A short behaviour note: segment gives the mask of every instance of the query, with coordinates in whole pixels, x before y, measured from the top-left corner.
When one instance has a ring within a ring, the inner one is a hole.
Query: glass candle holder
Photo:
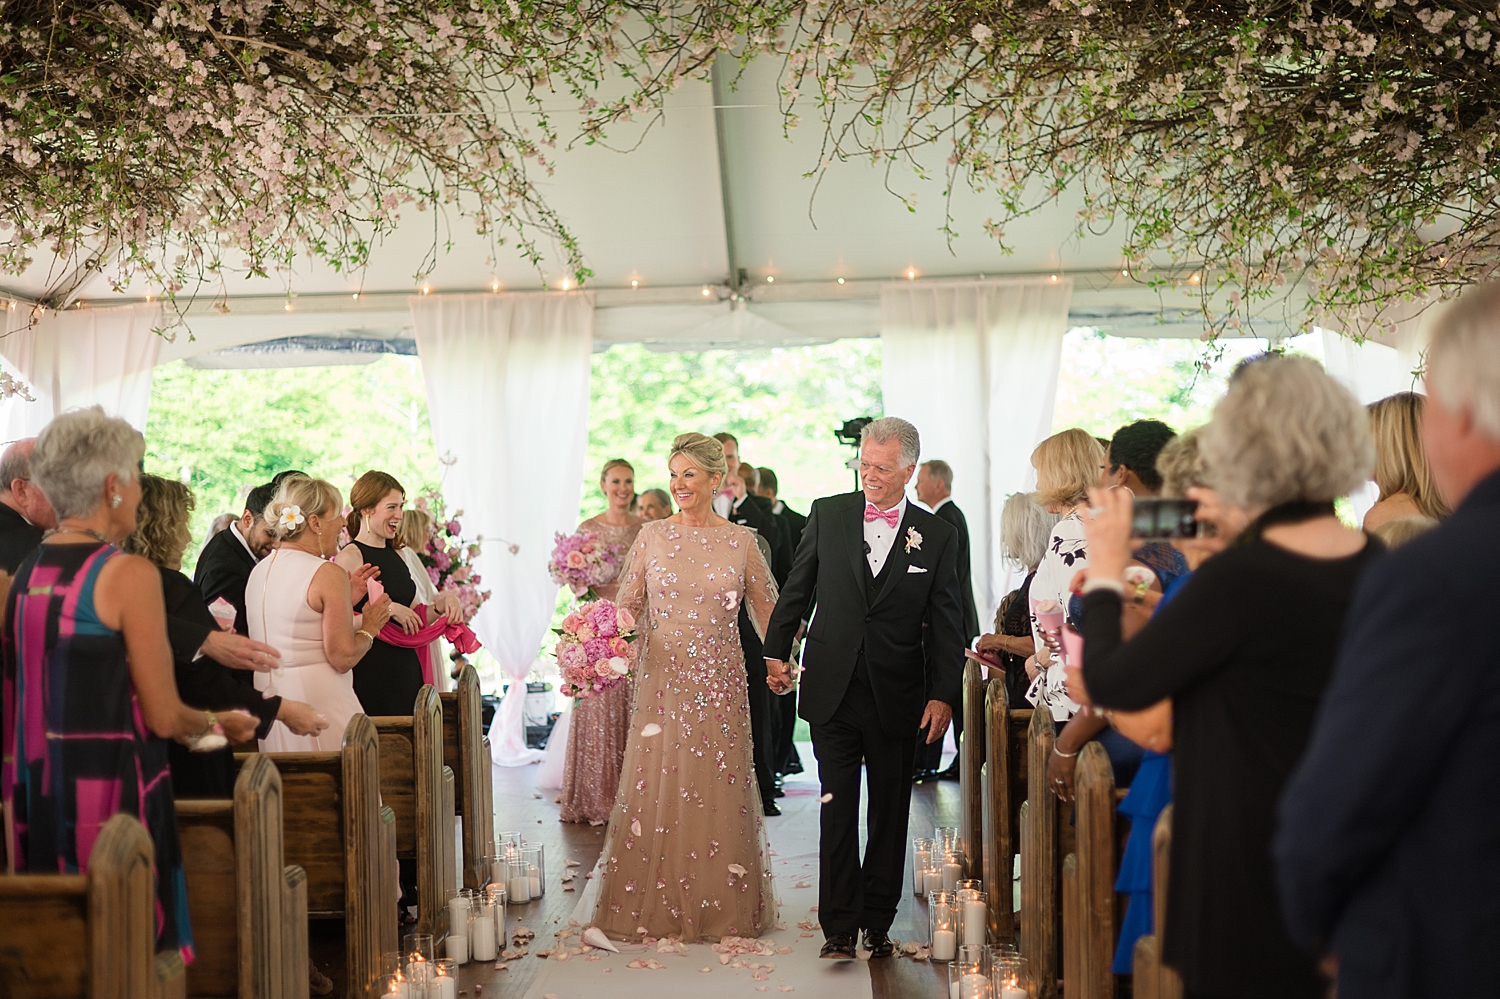
[[[403,967],[431,962],[435,957],[433,936],[428,934],[412,933],[404,935],[402,943],[401,956]]]
[[[949,989],[950,999],[991,999],[992,987],[992,974],[988,948],[981,946],[962,946],[957,947],[957,954],[949,966]]]
[[[959,882],[963,878],[964,872],[964,861],[962,852],[951,850],[944,853],[941,866],[942,891],[957,891]]]
[[[945,853],[956,851],[960,848],[958,827],[950,826],[939,826],[934,829],[933,837],[935,856],[940,856]]]
[[[458,967],[456,963],[447,959],[439,959],[433,962],[433,976],[430,981],[428,992],[428,999],[457,999],[458,985]]]
[[[494,961],[497,951],[497,935],[495,923],[497,919],[503,923],[503,910],[497,910],[487,895],[483,895],[476,900],[473,918],[470,922],[470,951],[472,959],[479,961]]]
[[[528,904],[532,899],[527,864],[518,851],[505,862],[507,898],[508,904]]]
[[[932,891],[943,891],[942,880],[942,870],[940,865],[930,861],[922,873],[922,882],[920,886],[920,892],[923,898],[929,897]]]
[[[370,985],[364,994],[371,999],[409,999],[409,992],[404,976],[389,974],[377,976]]]
[[[982,879],[961,879],[956,886],[958,891],[967,889],[972,890],[981,891],[985,890]]]
[[[506,848],[512,846],[519,848],[523,842],[521,833],[516,831],[497,832],[495,841],[496,843],[497,851],[503,855],[506,851]]]
[[[520,858],[525,867],[531,899],[535,900],[542,897],[544,893],[544,848],[540,845],[523,845],[520,850]]]
[[[992,956],[991,969],[992,999],[1032,999],[1036,994],[1036,988],[1031,976],[1027,960],[1018,954],[1009,953],[996,957]]]
[[[928,838],[912,838],[913,864],[913,887],[914,895],[919,898],[926,898],[925,873],[931,861],[933,846],[933,841]]]
[[[984,946],[987,941],[988,907],[988,894],[974,889],[961,888],[956,891],[961,925],[961,943],[966,946]]]
[[[951,961],[956,957],[960,927],[957,893],[935,889],[928,894],[931,959],[935,962]]]

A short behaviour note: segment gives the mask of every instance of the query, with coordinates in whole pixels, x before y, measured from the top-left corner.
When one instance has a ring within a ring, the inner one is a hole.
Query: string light
[[[1052,274],[1049,279],[1054,283],[1058,281],[1058,275]]]
[[[631,279],[631,288],[635,288],[639,286],[639,281],[636,279]]]
[[[837,284],[841,285],[845,285],[845,278],[841,277],[837,277]]]
[[[906,275],[909,280],[914,280],[916,273],[914,268],[909,267]]]
[[[353,300],[358,300],[359,298],[359,294],[358,292],[354,292],[351,296]]]
[[[775,279],[774,275],[767,275],[766,280],[767,283],[774,283]]]
[[[560,289],[566,291],[569,286],[569,280],[567,277],[563,277],[560,282]]]
[[[710,288],[705,285],[702,289],[702,295],[707,298],[710,294]]]
[[[421,289],[421,292],[423,295],[427,295],[431,293],[431,288],[430,284],[424,283]]]
[[[289,299],[284,306],[284,310],[288,312],[292,311],[293,307]]]
[[[1199,273],[1193,273],[1189,279],[1189,283],[1193,285],[1198,285],[1201,279]]]
[[[492,281],[491,286],[492,292],[498,292],[500,288],[500,282],[496,279]]]

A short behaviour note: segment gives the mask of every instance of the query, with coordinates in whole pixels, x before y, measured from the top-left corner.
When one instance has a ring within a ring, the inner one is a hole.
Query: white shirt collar
[[[951,496],[948,496],[939,501],[931,507],[932,512],[936,513],[944,504],[951,502]]]
[[[228,529],[232,532],[234,536],[255,561],[258,563],[259,559],[255,554],[248,544],[240,530],[238,525],[239,521],[231,521]]]

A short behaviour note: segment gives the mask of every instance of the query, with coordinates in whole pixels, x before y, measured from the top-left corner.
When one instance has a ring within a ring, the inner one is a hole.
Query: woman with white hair
[[[19,872],[86,873],[93,844],[103,826],[116,812],[134,816],[147,828],[155,848],[155,949],[191,961],[193,950],[166,739],[184,741],[217,733],[238,742],[253,736],[256,720],[242,712],[216,713],[189,708],[178,697],[158,569],[145,558],[124,553],[116,545],[133,532],[142,491],[139,468],[145,450],[141,432],[96,406],[61,414],[40,433],[31,460],[32,476],[56,512],[59,525],[19,567],[7,600],[3,643],[5,716],[0,785],[13,838],[8,846]]]
[[[1091,559],[1084,588],[1084,667],[1069,680],[1075,698],[1110,718],[1114,710],[1136,712],[1172,698],[1171,730],[1176,762],[1173,833],[1164,962],[1180,971],[1188,996],[1321,998],[1327,988],[1312,960],[1293,945],[1279,914],[1270,846],[1277,797],[1307,743],[1318,702],[1330,676],[1341,628],[1357,579],[1382,546],[1337,518],[1333,501],[1365,481],[1375,460],[1365,413],[1353,396],[1308,358],[1268,356],[1240,367],[1201,439],[1213,483],[1225,501],[1250,513],[1252,522],[1226,550],[1205,562],[1132,640],[1121,641],[1121,607],[1139,594],[1122,579],[1130,554],[1131,496],[1123,490],[1097,491],[1090,498],[1097,513],[1084,516]]]
[[[1008,497],[1002,509],[1000,532],[1002,549],[1006,558],[1026,573],[1021,586],[1003,597],[996,614],[995,633],[980,636],[977,647],[979,652],[999,655],[1004,671],[1009,704],[1020,707],[1030,684],[1024,662],[1037,651],[1030,624],[1030,588],[1060,515],[1049,511],[1036,502],[1034,494],[1019,492]]]

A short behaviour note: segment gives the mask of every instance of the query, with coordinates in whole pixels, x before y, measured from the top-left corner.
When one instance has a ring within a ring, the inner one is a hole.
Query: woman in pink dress
[[[607,820],[614,803],[629,728],[634,686],[628,679],[614,688],[574,702],[567,736],[560,817],[564,822],[585,822],[598,826]],[[580,524],[577,530],[595,534],[600,541],[617,549],[623,555],[631,550],[643,522],[628,511],[635,496],[633,467],[624,459],[614,459],[605,464],[599,485],[609,504],[605,512]],[[594,587],[597,596],[614,601],[618,590],[616,578]]]

